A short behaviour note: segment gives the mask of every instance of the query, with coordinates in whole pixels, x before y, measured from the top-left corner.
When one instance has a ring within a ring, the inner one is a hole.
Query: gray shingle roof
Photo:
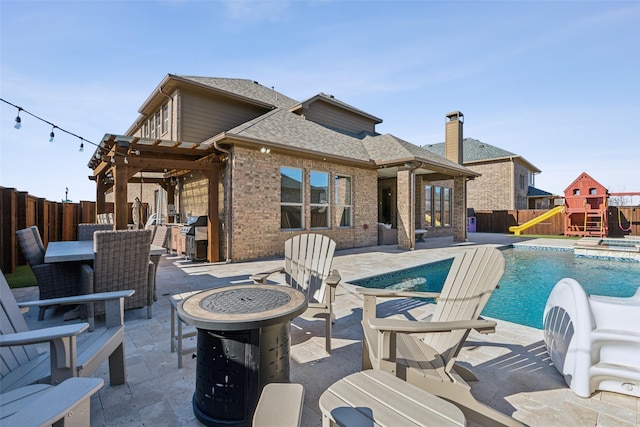
[[[443,157],[437,154],[394,136],[389,134],[375,136],[368,136],[363,139],[363,144],[370,154],[372,159],[386,162],[396,160],[400,161],[404,159],[411,158],[431,164],[439,164],[455,170],[465,169],[462,166]]]
[[[478,161],[488,160],[511,157],[520,157],[519,155],[472,138],[463,138],[463,162],[468,163]],[[433,144],[423,146],[423,148],[444,157],[445,149],[445,142],[441,143]]]
[[[370,160],[369,154],[359,139],[332,130],[288,111],[278,108],[248,122],[242,124],[226,132],[227,136],[234,135],[245,138],[257,139],[277,145],[285,145],[295,148],[349,158],[356,160],[366,161]]]
[[[299,102],[282,94],[270,88],[268,88],[252,80],[247,79],[225,78],[202,77],[194,76],[177,76],[183,79],[195,82],[234,94],[270,104],[276,107],[289,108]]]
[[[374,136],[368,136],[362,139],[332,130],[284,109],[275,109],[255,119],[240,125],[226,132],[227,137],[234,137],[256,140],[275,145],[284,146],[325,155],[338,157],[371,163],[375,161],[389,163],[396,161],[401,162],[414,159],[432,165],[436,165],[453,170],[470,172],[473,176],[472,171],[408,142],[389,134]]]
[[[553,194],[540,189],[536,188],[532,186],[528,186],[528,190],[527,195],[529,197],[550,196],[553,196]]]

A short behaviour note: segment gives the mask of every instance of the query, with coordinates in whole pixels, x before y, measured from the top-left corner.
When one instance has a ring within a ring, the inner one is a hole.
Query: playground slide
[[[513,226],[509,227],[509,231],[515,233],[513,234],[517,236],[521,234],[521,232],[537,224],[546,220],[559,213],[564,213],[564,206],[558,206],[545,213],[523,224],[517,226]]]

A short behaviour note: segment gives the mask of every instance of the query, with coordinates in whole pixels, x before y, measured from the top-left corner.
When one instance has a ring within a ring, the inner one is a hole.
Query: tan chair
[[[501,425],[520,426],[518,421],[496,410],[477,401],[471,394],[469,385],[465,381],[478,380],[470,371],[455,364],[459,352],[470,331],[474,329],[482,333],[494,332],[496,322],[479,319],[480,314],[504,272],[505,260],[499,250],[491,247],[478,247],[461,253],[455,257],[441,293],[419,292],[399,292],[380,289],[357,289],[364,295],[362,369],[377,369],[389,372],[437,396],[453,402],[462,410],[466,417],[484,426]],[[377,318],[376,311],[377,298],[385,298],[406,297],[436,298],[437,302],[433,315],[428,321],[421,321],[386,318]]]
[[[36,383],[58,384],[70,377],[90,377],[108,358],[110,381],[112,386],[126,383],[124,339],[124,320],[123,313],[124,299],[133,294],[131,290],[105,294],[82,295],[73,297],[17,303],[3,274],[0,280],[0,350],[0,388],[3,393]],[[100,328],[78,341],[78,336],[89,328],[88,323],[78,323],[35,330],[29,330],[19,307],[35,307],[43,305],[83,304],[95,301],[105,301],[108,308],[105,327]],[[42,352],[41,343],[49,343],[49,352]]]
[[[325,345],[327,353],[331,353],[331,334],[332,324],[334,320],[333,305],[337,286],[341,278],[337,270],[331,271],[331,267],[335,250],[336,243],[328,237],[318,234],[301,234],[285,241],[285,266],[266,272],[252,275],[251,279],[256,283],[266,284],[269,276],[276,273],[282,273],[285,277],[286,284],[305,293],[309,301],[308,308],[302,317],[322,317],[326,320]]]
[[[36,278],[38,285],[40,300],[78,295],[81,293],[80,268],[80,263],[44,263],[45,249],[37,227],[31,225],[31,227],[16,231],[19,245],[28,263]],[[47,306],[41,306],[38,318],[38,320],[43,320]]]
[[[93,235],[95,231],[105,231],[113,230],[113,224],[85,223],[81,223],[77,225],[78,236],[77,240],[82,241],[91,240],[93,239]]]
[[[84,266],[82,280],[84,294],[109,292],[130,289],[136,293],[125,301],[125,310],[147,306],[148,318],[152,318],[152,310],[155,281],[155,266],[150,260],[150,250],[152,230],[117,230],[115,231],[95,231],[94,236],[94,260],[93,267]],[[104,304],[89,304],[88,313],[89,322],[92,326],[94,317],[104,313]]]

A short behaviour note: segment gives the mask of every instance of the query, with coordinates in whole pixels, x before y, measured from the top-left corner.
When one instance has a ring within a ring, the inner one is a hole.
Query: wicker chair
[[[83,268],[83,286],[85,293],[98,293],[131,289],[135,290],[135,294],[125,300],[125,310],[147,306],[148,318],[152,318],[152,311],[155,270],[154,264],[150,260],[150,249],[152,234],[152,230],[118,230],[114,231],[95,231],[94,236],[94,263],[93,268]],[[96,303],[88,307],[89,324],[93,324],[94,316],[104,314],[104,304]]]
[[[23,253],[37,280],[39,291],[39,299],[44,299],[59,298],[79,295],[81,292],[81,264],[72,262],[66,263],[58,263],[48,264],[44,262],[45,249],[37,227],[32,225],[31,227],[16,231],[19,245]],[[41,306],[39,311],[38,320],[43,320],[46,308],[51,306]]]
[[[93,233],[96,231],[106,231],[113,230],[113,224],[85,223],[80,223],[82,224],[78,224],[78,241],[87,240],[93,240]]]

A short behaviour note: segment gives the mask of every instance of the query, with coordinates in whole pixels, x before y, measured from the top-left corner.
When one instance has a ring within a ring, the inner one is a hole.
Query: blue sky
[[[444,141],[445,114],[459,109],[465,116],[464,135],[519,154],[543,171],[536,178],[536,187],[559,195],[584,170],[613,192],[640,191],[640,1],[239,1],[0,1],[0,97],[97,144],[105,133],[124,133],[138,116],[137,109],[166,74],[249,78],[301,101],[322,91],[384,120],[377,131],[390,133],[420,146]],[[80,140],[57,130],[54,142],[49,143],[50,126],[22,113],[22,130],[13,129],[17,109],[0,102],[0,186],[13,187],[50,200],[63,200],[67,186],[70,200],[95,200],[95,188],[87,165],[95,147],[85,143],[85,152],[78,152]]]

